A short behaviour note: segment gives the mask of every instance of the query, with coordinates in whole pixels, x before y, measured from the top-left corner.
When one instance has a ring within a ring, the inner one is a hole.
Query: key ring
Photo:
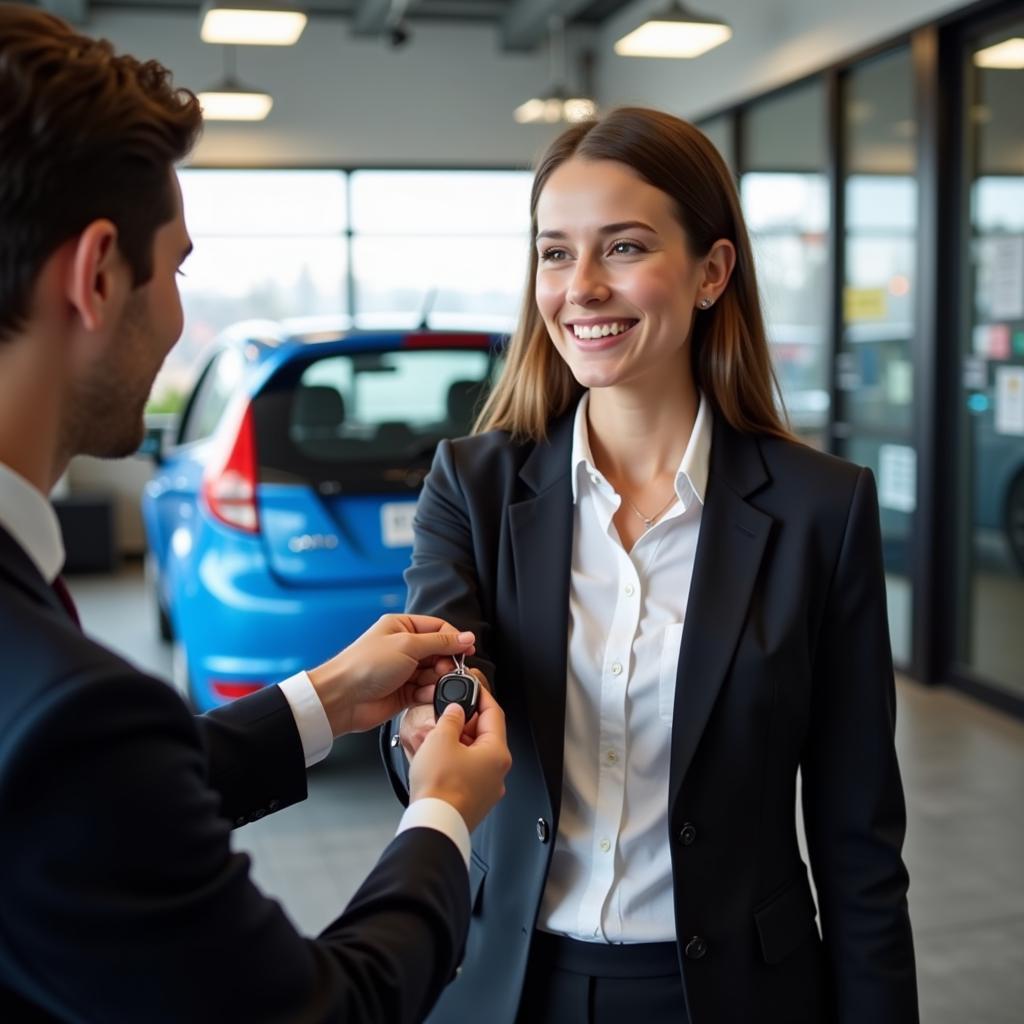
[[[435,687],[434,704],[435,718],[440,718],[449,703],[457,703],[463,708],[465,720],[469,721],[477,711],[480,686],[478,679],[465,668],[465,655],[454,655],[453,659],[455,663],[455,670],[442,676]]]

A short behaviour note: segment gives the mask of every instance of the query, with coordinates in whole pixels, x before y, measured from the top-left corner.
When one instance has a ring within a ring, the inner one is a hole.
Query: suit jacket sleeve
[[[918,1017],[913,947],[906,898],[908,877],[900,854],[907,820],[894,743],[895,693],[887,618],[877,499],[872,474],[861,469],[854,489],[841,548],[830,585],[816,651],[809,737],[801,764],[805,826],[821,913],[823,937],[830,961],[838,1021],[847,1024],[871,1020],[874,1024],[912,1024]]]
[[[291,708],[278,686],[272,686],[195,718],[207,755],[207,778],[209,786],[220,796],[220,812],[236,827],[305,799],[307,794],[305,765],[301,741]]]
[[[4,982],[59,1019],[164,1022],[282,1021],[412,1022],[422,1019],[453,972],[469,922],[467,869],[455,845],[440,833],[418,828],[396,837],[344,913],[316,941],[300,937],[277,903],[264,897],[251,882],[248,857],[230,851],[230,823],[220,814],[221,795],[209,784],[207,755],[192,719],[170,688],[141,676],[92,674],[52,687],[22,713],[0,748],[0,818],[4,823],[0,852],[5,898],[0,917],[0,959]],[[260,771],[273,774],[272,749]],[[223,736],[217,756],[227,770]]]
[[[414,523],[414,545],[411,563],[404,576],[408,589],[406,610],[411,613],[439,616],[462,630],[474,631],[477,653],[467,663],[483,671],[493,692],[497,693],[494,663],[487,658],[491,629],[481,601],[473,544],[473,527],[459,476],[452,441],[441,440],[417,505]],[[381,752],[392,787],[403,804],[408,801],[408,763],[400,746],[392,747],[389,740],[397,733],[399,722],[397,718],[381,727]]]

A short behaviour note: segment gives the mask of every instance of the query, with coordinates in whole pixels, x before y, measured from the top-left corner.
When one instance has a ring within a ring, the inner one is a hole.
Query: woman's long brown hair
[[[695,126],[668,114],[645,108],[619,108],[600,119],[571,126],[552,143],[538,165],[531,192],[531,251],[528,276],[518,324],[507,349],[505,370],[482,409],[474,432],[503,428],[519,439],[543,440],[550,420],[564,412],[583,390],[553,346],[534,299],[534,282],[537,270],[536,211],[539,197],[554,170],[571,158],[615,161],[627,166],[673,199],[693,257],[703,258],[717,239],[728,239],[736,249],[736,263],[728,285],[712,309],[697,312],[690,340],[694,381],[715,410],[737,431],[795,439],[783,418],[781,394],[772,364],[762,315],[751,248],[732,174],[711,142]]]

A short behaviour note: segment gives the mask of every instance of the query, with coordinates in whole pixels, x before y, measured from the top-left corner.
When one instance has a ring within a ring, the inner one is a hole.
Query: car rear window
[[[253,401],[262,480],[278,482],[313,482],[325,491],[401,490],[419,486],[440,438],[467,435],[497,370],[496,359],[490,351],[467,349],[419,349],[336,353],[286,364]]]

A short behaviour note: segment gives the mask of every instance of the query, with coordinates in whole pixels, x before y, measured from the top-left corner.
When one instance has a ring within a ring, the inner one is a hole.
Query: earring
[[[701,298],[699,302],[699,306],[702,310],[706,310],[710,308],[713,304],[713,300],[706,296]]]

